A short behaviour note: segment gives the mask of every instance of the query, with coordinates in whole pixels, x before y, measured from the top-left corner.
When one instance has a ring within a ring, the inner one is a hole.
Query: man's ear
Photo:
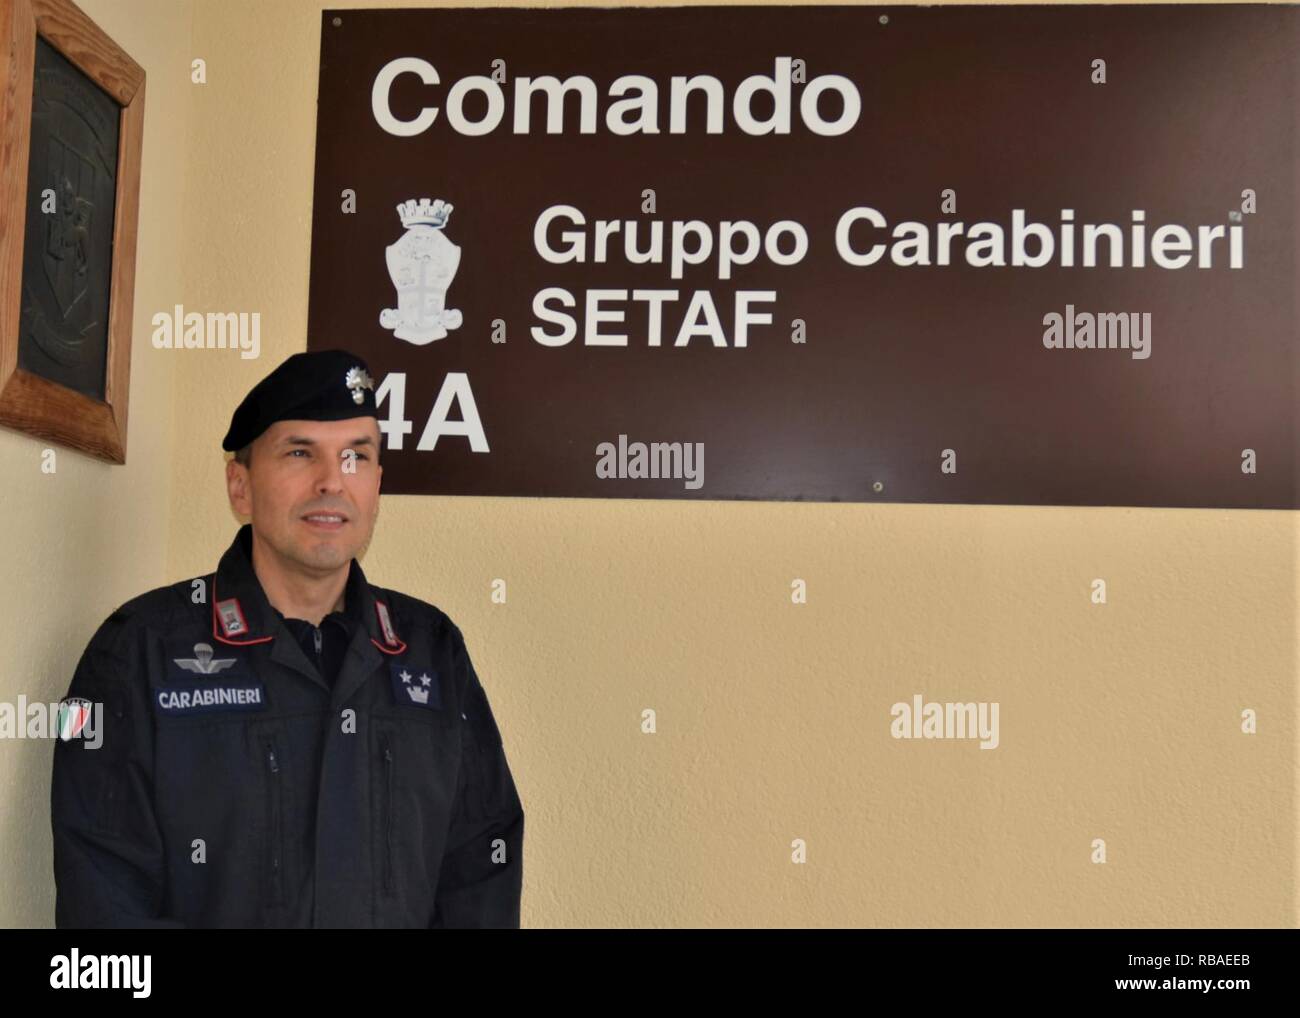
[[[229,500],[232,508],[238,515],[245,517],[251,517],[251,497],[248,468],[231,458],[226,465],[226,480]]]

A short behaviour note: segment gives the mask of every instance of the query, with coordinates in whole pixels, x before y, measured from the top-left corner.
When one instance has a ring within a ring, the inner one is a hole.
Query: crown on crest
[[[422,198],[418,200],[411,199],[396,206],[403,227],[408,228],[415,225],[427,225],[440,229],[445,226],[454,206],[439,199],[433,200]]]

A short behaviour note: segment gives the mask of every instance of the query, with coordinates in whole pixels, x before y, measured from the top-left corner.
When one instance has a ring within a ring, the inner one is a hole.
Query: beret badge
[[[355,366],[349,369],[345,377],[345,384],[352,393],[353,401],[358,405],[364,402],[364,389],[373,389],[374,385],[372,377],[363,369]]]

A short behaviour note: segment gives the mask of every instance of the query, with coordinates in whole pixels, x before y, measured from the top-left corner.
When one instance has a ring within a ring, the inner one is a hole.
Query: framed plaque
[[[0,7],[0,100],[0,245],[0,423],[116,463],[125,463],[134,275],[145,84],[145,71],[69,0],[11,0]]]

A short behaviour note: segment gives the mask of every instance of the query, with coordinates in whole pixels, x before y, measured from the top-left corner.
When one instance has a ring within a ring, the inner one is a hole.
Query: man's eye
[[[355,453],[353,455],[355,459],[362,460],[368,460],[369,456],[363,453]]]
[[[307,450],[299,448],[295,448],[290,450],[287,454],[289,456],[294,456],[300,453],[304,456],[308,455]]]

